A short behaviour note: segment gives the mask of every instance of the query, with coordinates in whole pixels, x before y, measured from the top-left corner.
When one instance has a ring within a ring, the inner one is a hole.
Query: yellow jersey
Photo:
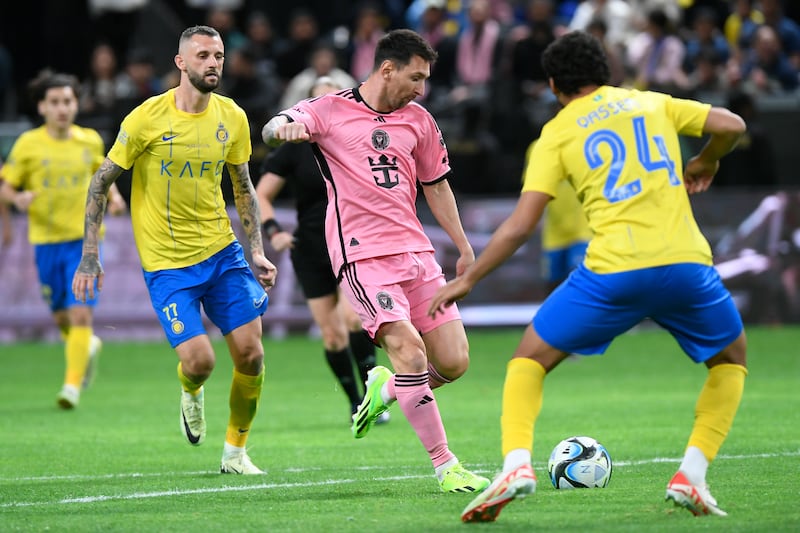
[[[546,124],[532,154],[532,164],[526,168],[523,191],[539,191],[557,198],[562,181],[567,180],[576,192],[593,234],[586,253],[585,266],[596,273],[610,273],[684,262],[712,265],[710,246],[697,226],[683,181],[683,171],[678,134],[701,136],[711,106],[691,100],[677,99],[665,94],[603,86],[590,94],[572,101]]]
[[[560,184],[556,197],[547,204],[541,231],[542,249],[546,251],[563,249],[579,242],[588,242],[592,234],[578,198],[568,181],[564,180]],[[537,141],[532,141],[526,153],[526,166],[533,164],[532,159],[533,148]]]
[[[104,145],[101,137],[95,130],[74,125],[70,127],[68,138],[62,139],[52,138],[44,125],[23,133],[15,142],[5,163],[0,171],[0,177],[15,188],[32,192],[36,195],[28,210],[29,227],[28,231],[29,241],[33,244],[50,244],[83,239],[84,233],[85,209],[89,184],[94,173],[104,159]]]
[[[133,166],[130,207],[134,237],[144,271],[152,271],[187,267],[203,261],[224,248],[235,240],[221,188],[222,175],[226,163],[237,165],[248,162],[251,154],[249,123],[243,110],[229,98],[212,93],[208,106],[203,112],[194,114],[178,110],[175,104],[175,89],[150,98],[131,112],[124,120],[107,158],[126,170]]]

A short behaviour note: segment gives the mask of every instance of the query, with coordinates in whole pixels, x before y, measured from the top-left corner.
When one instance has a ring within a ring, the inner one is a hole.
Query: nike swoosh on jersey
[[[179,135],[177,134],[169,136],[167,135],[162,135],[162,141],[169,141],[177,137]]]

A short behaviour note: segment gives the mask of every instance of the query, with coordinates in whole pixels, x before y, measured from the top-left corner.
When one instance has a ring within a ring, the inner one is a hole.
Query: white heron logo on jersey
[[[373,147],[377,150],[382,151],[389,147],[390,139],[388,133],[381,129],[377,129],[372,132],[371,138]]]
[[[389,189],[394,187],[399,184],[399,176],[396,172],[398,169],[396,156],[389,158],[386,154],[382,154],[375,160],[368,156],[368,161],[372,171],[374,180],[378,186]],[[374,173],[379,171],[380,175]]]

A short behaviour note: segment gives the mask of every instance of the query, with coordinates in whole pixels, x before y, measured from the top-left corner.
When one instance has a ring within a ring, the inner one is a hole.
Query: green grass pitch
[[[74,412],[61,412],[54,402],[64,371],[61,345],[30,343],[0,346],[0,531],[99,531],[438,532],[442,531],[743,532],[800,532],[800,328],[748,329],[750,371],[738,416],[718,459],[711,466],[708,478],[713,493],[730,517],[696,517],[663,501],[666,483],[676,469],[692,424],[694,403],[706,374],[704,366],[692,364],[663,330],[644,328],[616,339],[605,356],[565,362],[546,380],[544,408],[537,424],[534,466],[540,482],[535,495],[507,506],[495,524],[460,524],[459,515],[472,496],[440,493],[425,452],[397,406],[391,407],[392,422],[374,428],[365,439],[356,441],[349,432],[347,402],[326,365],[319,341],[302,337],[265,341],[267,372],[261,407],[247,446],[254,463],[268,471],[266,476],[224,476],[217,474],[227,418],[231,364],[223,342],[215,342],[219,361],[206,389],[207,441],[197,449],[188,445],[178,431],[179,386],[175,375],[176,357],[166,343],[106,343],[97,379]],[[506,364],[519,339],[522,329],[470,331],[472,366],[461,380],[436,392],[452,449],[466,466],[492,477],[501,465],[499,425],[501,393]],[[555,491],[547,478],[546,463],[551,448],[563,438],[580,433],[595,437],[607,447],[614,461],[613,477],[606,489]]]

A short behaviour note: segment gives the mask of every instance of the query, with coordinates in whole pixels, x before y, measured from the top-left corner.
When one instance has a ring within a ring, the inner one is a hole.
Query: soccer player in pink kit
[[[484,490],[490,481],[465,469],[450,450],[432,389],[454,381],[468,369],[468,340],[457,308],[451,305],[445,314],[431,318],[425,313],[431,297],[446,281],[415,210],[418,182],[431,210],[459,251],[457,273],[462,273],[474,260],[474,253],[463,231],[454,196],[447,180],[451,173],[443,137],[430,113],[412,100],[423,94],[436,53],[425,40],[412,31],[401,29],[385,34],[376,47],[373,71],[361,86],[302,101],[272,118],[261,131],[264,141],[273,147],[283,142],[310,142],[327,187],[328,200],[325,233],[332,265],[343,292],[362,319],[364,328],[386,351],[396,373],[380,365],[369,372],[364,399],[353,417],[353,436],[363,438],[380,415],[396,400],[431,458],[441,489],[446,492],[471,492]]]

